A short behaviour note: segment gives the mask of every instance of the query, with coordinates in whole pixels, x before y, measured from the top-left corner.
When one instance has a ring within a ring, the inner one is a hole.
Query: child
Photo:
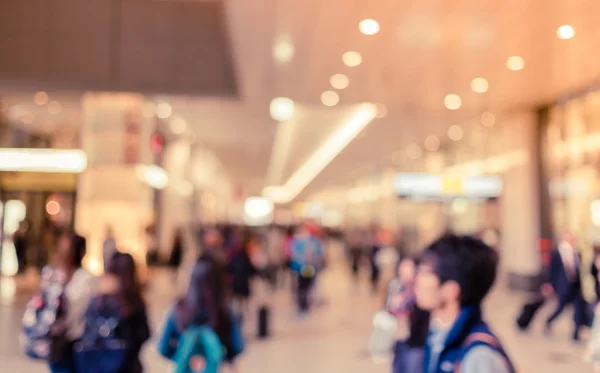
[[[499,258],[497,252],[481,241],[471,237],[448,234],[437,240],[425,250],[422,263],[418,268],[415,286],[416,301],[419,307],[431,311],[432,322],[431,329],[425,348],[425,373],[439,373],[449,371],[459,371],[463,373],[515,373],[515,369],[500,342],[484,321],[481,304],[495,282],[497,267]]]

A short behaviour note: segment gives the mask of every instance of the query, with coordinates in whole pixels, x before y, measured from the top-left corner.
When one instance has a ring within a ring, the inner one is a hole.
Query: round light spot
[[[326,91],[321,94],[321,102],[326,106],[331,107],[337,105],[339,101],[339,96],[336,92],[332,91]]]
[[[574,37],[576,33],[573,27],[569,25],[561,25],[557,30],[557,34],[558,38],[562,40],[566,40],[570,39]]]
[[[47,93],[42,91],[38,91],[40,92],[36,92],[34,96],[34,102],[38,105],[44,105],[48,103],[48,100],[49,98]]]
[[[335,74],[330,77],[330,83],[333,88],[340,90],[342,90],[348,87],[349,83],[349,78],[344,74]]]
[[[406,154],[409,159],[414,160],[420,158],[422,154],[422,150],[420,146],[416,144],[410,144],[406,149]]]
[[[484,112],[481,116],[481,124],[487,127],[492,127],[495,123],[495,115],[490,112]]]
[[[186,131],[187,125],[186,121],[181,118],[176,118],[170,121],[170,128],[173,133],[179,135]]]
[[[169,118],[172,114],[172,109],[171,105],[165,102],[160,102],[156,107],[156,114],[159,118],[164,119]]]
[[[523,69],[525,65],[525,62],[523,58],[519,56],[512,56],[507,59],[507,68],[512,71],[519,71]]]
[[[373,35],[377,34],[380,30],[380,26],[378,22],[372,19],[365,19],[359,23],[359,28],[362,33],[366,35]]]
[[[445,106],[450,110],[457,110],[462,106],[462,102],[461,97],[455,94],[450,94],[445,97],[444,102]]]
[[[49,113],[54,115],[58,114],[62,112],[62,106],[59,102],[55,101],[53,101],[49,103],[48,107],[48,111]]]
[[[344,53],[342,57],[343,63],[348,66],[350,67],[354,67],[359,66],[362,62],[362,58],[361,54],[355,51],[349,51],[345,53]]]
[[[294,101],[289,98],[285,97],[277,97],[271,101],[270,106],[270,114],[273,119],[277,121],[286,121],[292,118],[294,111],[295,106]]]
[[[464,135],[464,131],[463,131],[462,127],[461,127],[457,125],[452,125],[448,130],[448,136],[451,140],[456,141],[458,141],[462,139]]]
[[[483,78],[479,77],[472,80],[471,85],[472,90],[477,93],[484,93],[488,91],[489,85],[487,80]]]

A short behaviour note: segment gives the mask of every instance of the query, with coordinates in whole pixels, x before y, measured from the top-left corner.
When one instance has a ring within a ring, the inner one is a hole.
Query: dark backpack
[[[127,344],[121,334],[122,318],[122,308],[119,301],[116,297],[108,295],[103,295],[93,299],[88,307],[85,316],[85,331],[83,337],[74,347],[75,362],[78,373],[119,373],[123,371],[128,348]]]

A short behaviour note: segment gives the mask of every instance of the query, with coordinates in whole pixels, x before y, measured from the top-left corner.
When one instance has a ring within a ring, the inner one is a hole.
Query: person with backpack
[[[86,253],[86,239],[71,232],[65,232],[60,235],[57,244],[56,263],[43,268],[40,290],[28,304],[23,319],[23,345],[26,355],[32,358],[46,360],[49,365],[50,371],[54,373],[76,373],[74,358],[74,345],[82,337],[85,328],[84,315],[89,302],[95,291],[95,278],[82,267],[82,261]]]
[[[115,252],[110,260],[104,276],[98,280],[98,293],[90,302],[85,319],[85,332],[80,341],[75,347],[75,357],[77,373],[87,373],[98,372],[98,365],[102,368],[101,373],[140,373],[144,370],[139,357],[142,347],[151,335],[145,304],[137,275],[135,262],[131,254]]]
[[[206,373],[217,373],[223,359],[232,366],[236,358],[243,352],[244,342],[239,325],[233,316],[226,290],[222,271],[218,267],[218,263],[209,256],[204,256],[197,260],[193,268],[188,288],[185,295],[179,299],[170,311],[164,324],[164,328],[158,343],[158,352],[175,363],[175,373],[189,373],[202,370]]]
[[[416,303],[419,307],[431,313],[430,333],[425,348],[425,373],[455,372],[468,373],[515,373],[515,368],[498,338],[484,320],[481,304],[495,282],[499,257],[497,252],[481,241],[472,237],[447,234],[431,244],[425,251],[417,273],[415,284]]]

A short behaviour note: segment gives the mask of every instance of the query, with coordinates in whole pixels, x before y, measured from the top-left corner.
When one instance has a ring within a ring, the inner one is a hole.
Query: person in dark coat
[[[600,303],[600,244],[594,244],[594,256],[591,267],[591,275],[593,276],[595,287],[596,303]]]
[[[173,244],[169,261],[169,266],[176,272],[177,272],[182,262],[183,258],[183,250],[184,252],[183,243],[183,233],[181,228],[177,228],[174,235]]]
[[[568,304],[573,304],[575,309],[574,316],[574,328],[572,337],[574,341],[579,341],[579,331],[582,326],[586,324],[586,305],[582,291],[582,285],[580,277],[581,261],[579,255],[575,249],[573,235],[567,233],[564,239],[560,242],[557,248],[551,255],[551,260],[548,275],[548,283],[546,287],[552,290],[558,299],[558,304],[556,309],[547,320],[546,325],[546,331],[550,333],[551,325],[562,313]]]
[[[250,248],[255,239],[250,234],[246,234],[242,244],[233,249],[234,253],[229,266],[229,271],[232,278],[232,290],[234,298],[238,303],[241,310],[246,310],[247,302],[251,295],[251,278],[258,273],[250,258]]]

